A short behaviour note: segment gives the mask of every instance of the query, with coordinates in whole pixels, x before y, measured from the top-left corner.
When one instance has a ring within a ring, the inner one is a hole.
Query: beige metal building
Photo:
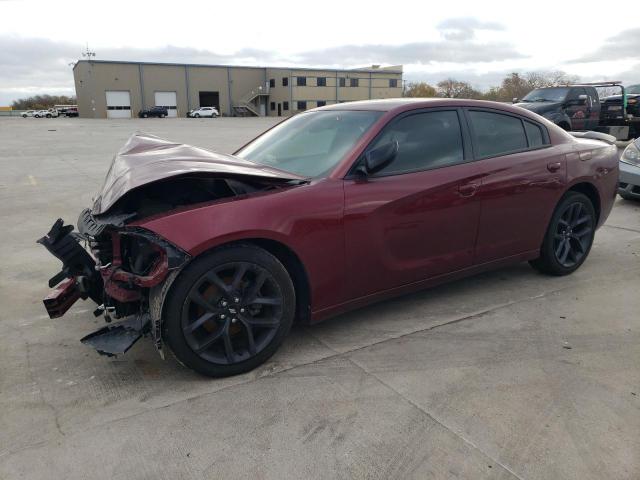
[[[73,68],[79,114],[86,118],[128,118],[137,115],[140,109],[156,106],[166,106],[170,116],[184,116],[194,107],[215,106],[223,116],[285,116],[314,107],[346,101],[399,97],[402,93],[402,66],[386,67],[374,66],[370,68],[347,70],[255,67],[85,60],[80,60]]]

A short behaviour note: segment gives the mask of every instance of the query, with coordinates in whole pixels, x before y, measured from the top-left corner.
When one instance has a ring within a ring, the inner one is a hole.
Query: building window
[[[284,101],[283,104],[283,109],[284,111],[288,111],[289,109],[289,103],[288,101]]]
[[[351,78],[350,81],[350,87],[358,87],[359,85],[359,79],[357,78]]]
[[[276,105],[276,103],[274,102],[270,102],[270,109],[271,111],[275,111]]]
[[[326,86],[326,77],[317,77],[317,86]]]
[[[397,79],[390,79],[389,82],[389,87],[392,88],[397,88],[398,84],[398,83]]]
[[[289,82],[289,78],[287,77],[283,77],[282,80],[282,86],[284,87],[288,86]]]
[[[321,100],[317,101],[317,107],[322,107],[326,105],[326,101],[319,101]]]
[[[270,79],[269,82],[269,87],[271,88],[275,88],[275,79]]]
[[[345,87],[346,85],[346,79],[344,77],[340,77],[342,78],[339,78],[339,86],[341,87]]]
[[[307,108],[307,102],[305,101],[297,101],[297,110],[306,110]]]
[[[302,77],[298,76],[297,79],[297,86],[306,86],[307,84],[306,79],[307,81],[306,77]]]

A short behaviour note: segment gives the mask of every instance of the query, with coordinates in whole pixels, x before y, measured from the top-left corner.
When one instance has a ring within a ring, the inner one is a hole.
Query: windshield
[[[640,94],[640,84],[636,85],[632,85],[626,88],[625,91],[626,93],[631,94]]]
[[[275,127],[236,153],[236,156],[264,165],[273,167],[307,177],[316,177],[328,174],[383,113],[376,111],[318,111],[299,114]]]
[[[553,88],[536,89],[528,93],[522,100],[526,102],[541,102],[545,101],[554,102],[560,102],[564,100],[569,92],[569,88],[563,87],[555,87]]]

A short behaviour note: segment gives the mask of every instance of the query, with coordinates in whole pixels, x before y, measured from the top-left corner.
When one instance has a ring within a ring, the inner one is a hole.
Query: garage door
[[[167,91],[163,92],[159,91],[155,93],[155,106],[161,106],[167,108],[169,117],[177,117],[177,100],[175,91]]]
[[[131,108],[130,93],[127,91],[106,91],[107,118],[131,118]]]

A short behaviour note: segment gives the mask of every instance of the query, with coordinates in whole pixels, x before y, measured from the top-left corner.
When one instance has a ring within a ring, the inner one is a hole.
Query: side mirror
[[[515,96],[512,100],[512,104],[513,102],[514,104],[518,102],[519,99],[516,97]]]
[[[364,157],[364,164],[358,169],[362,174],[369,175],[375,173],[381,170],[391,163],[398,153],[399,145],[397,140],[393,138],[393,140],[377,147],[367,152]]]

